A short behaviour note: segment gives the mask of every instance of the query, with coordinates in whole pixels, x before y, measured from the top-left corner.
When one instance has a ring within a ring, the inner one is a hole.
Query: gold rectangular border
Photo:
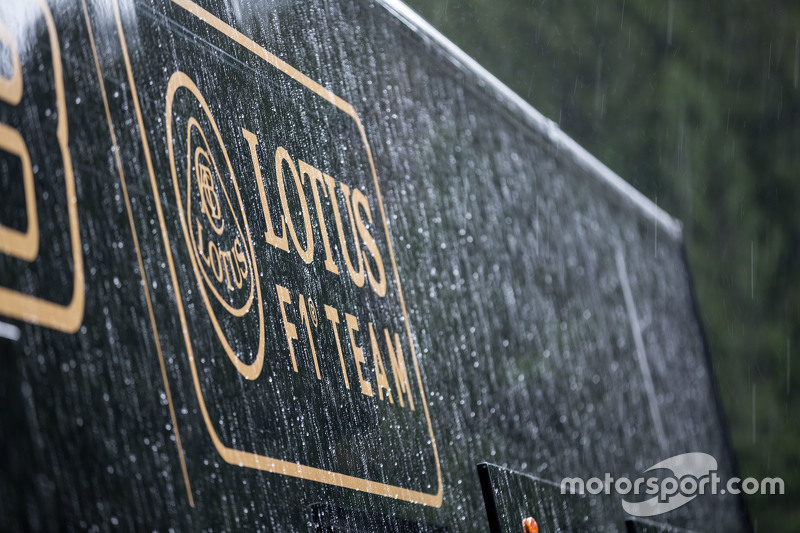
[[[160,341],[157,324],[154,314],[149,288],[149,284],[145,271],[128,191],[115,130],[111,116],[105,84],[103,79],[86,0],[81,0],[85,21],[87,28],[107,122],[112,143],[115,162],[119,176],[126,208],[143,289],[158,356],[161,374],[165,389],[173,430],[176,440],[181,468],[190,507],[194,507],[194,502],[179,431],[173,402]]]
[[[222,443],[214,443],[219,453],[227,462],[256,469],[285,475],[434,507],[441,507],[443,498],[442,474],[434,435],[403,295],[373,159],[363,126],[353,106],[291,66],[190,0],[171,0],[177,5],[240,45],[343,111],[355,121],[365,146],[376,191],[402,310],[405,319],[406,331],[409,341],[435,460],[438,486],[435,494],[425,493],[290,462],[225,447]],[[186,319],[167,233],[165,221],[147,140],[147,136],[121,20],[118,0],[113,0],[113,7],[124,60],[140,131],[145,159],[153,191],[159,223],[161,227],[171,278],[177,297],[179,316],[189,357],[193,357]]]
[[[78,222],[78,212],[74,172],[68,144],[67,108],[65,99],[60,47],[52,13],[44,0],[31,0],[40,10],[47,26],[52,53],[58,115],[57,136],[64,168],[70,238],[72,250],[73,268],[73,290],[70,303],[63,305],[32,295],[22,293],[6,287],[0,287],[0,314],[16,319],[68,333],[76,333],[83,321],[85,302],[83,257]],[[31,260],[36,257],[35,252]]]

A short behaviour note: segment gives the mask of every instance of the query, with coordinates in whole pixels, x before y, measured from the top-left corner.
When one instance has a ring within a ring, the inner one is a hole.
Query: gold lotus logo
[[[181,110],[189,109],[189,117],[185,127],[186,171],[183,184],[178,176],[175,151],[170,151],[174,186],[180,212],[180,220],[198,287],[213,327],[230,361],[245,378],[252,380],[260,376],[264,357],[263,309],[250,233],[237,181],[217,125],[203,96],[190,78],[182,73],[176,73],[170,81],[167,100],[168,136],[170,147],[174,148],[173,142],[181,145],[180,132],[172,130],[180,123],[172,120],[179,114],[172,114],[176,98],[181,98]],[[248,346],[240,334],[233,343],[227,338],[238,330],[254,331],[254,314],[258,315],[257,346]],[[242,328],[236,327],[236,321],[246,321]],[[195,97],[185,94],[184,89]]]
[[[241,316],[248,312],[253,300],[254,286],[249,257],[245,252],[243,231],[236,217],[227,191],[220,181],[218,168],[210,152],[206,138],[196,119],[192,117],[189,121],[188,132],[189,152],[186,209],[192,248],[206,286],[225,309],[234,316]],[[197,202],[200,206],[199,213],[192,208]],[[201,146],[192,147],[192,143],[200,140]],[[220,192],[224,199],[225,210],[220,199]]]

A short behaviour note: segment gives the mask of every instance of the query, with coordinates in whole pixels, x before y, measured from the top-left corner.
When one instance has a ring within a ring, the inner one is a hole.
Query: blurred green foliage
[[[781,476],[786,482],[786,496],[747,496],[756,531],[800,531],[800,356],[800,296],[800,3],[783,1],[635,0],[409,0],[411,7],[631,184],[683,222],[687,248],[722,401],[742,477]]]

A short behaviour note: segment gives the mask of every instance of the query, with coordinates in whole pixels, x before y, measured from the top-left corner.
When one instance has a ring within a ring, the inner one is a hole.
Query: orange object
[[[538,525],[534,518],[528,517],[523,520],[523,529],[524,533],[539,533]]]

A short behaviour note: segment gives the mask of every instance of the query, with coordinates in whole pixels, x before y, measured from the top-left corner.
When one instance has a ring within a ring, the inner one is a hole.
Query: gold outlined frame
[[[197,378],[191,341],[162,208],[137,89],[128,52],[119,9],[119,0],[113,0],[113,8],[124,61],[140,132],[143,150],[165,248],[185,344],[192,369],[194,382],[207,428],[217,450],[226,462],[233,464],[364,492],[434,507],[441,507],[443,492],[441,468],[410,326],[396,264],[380,189],[370,148],[361,122],[352,105],[275,56],[249,38],[210,13],[189,0],[171,0],[177,5],[240,45],[341,110],[355,121],[363,141],[372,174],[401,306],[405,321],[406,333],[408,337],[435,461],[437,478],[437,491],[433,494],[413,490],[364,479],[226,447],[216,436],[207,413]]]
[[[111,117],[107,94],[103,79],[87,6],[86,0],[82,0],[82,7],[87,28],[95,66],[113,149],[115,161],[120,180],[135,250],[149,317],[154,336],[161,374],[164,385],[173,429],[179,454],[179,459],[188,499],[190,506],[195,507],[180,435],[170,389],[156,321],[153,310],[148,281],[146,275],[133,216],[131,204],[114,126]]]
[[[75,333],[83,321],[85,301],[83,260],[78,222],[78,210],[74,172],[68,144],[69,133],[60,48],[56,28],[51,11],[43,0],[30,0],[40,9],[47,28],[53,59],[53,74],[56,94],[58,117],[56,134],[62,157],[65,184],[70,241],[73,264],[73,289],[70,301],[66,306],[32,295],[19,292],[0,285],[0,314],[16,319],[68,333]],[[3,249],[3,252],[31,261],[38,256],[38,220],[35,227],[29,226],[27,234],[20,239],[21,253],[16,253],[12,250]],[[11,147],[24,147],[21,138],[15,139],[9,136],[13,130],[7,128],[0,131],[3,138],[3,145]],[[30,204],[34,186],[32,173],[26,187],[26,203]],[[21,155],[24,176],[30,169],[25,169],[27,149]],[[0,236],[7,239],[11,230],[6,229]],[[36,240],[31,233],[36,230]]]

